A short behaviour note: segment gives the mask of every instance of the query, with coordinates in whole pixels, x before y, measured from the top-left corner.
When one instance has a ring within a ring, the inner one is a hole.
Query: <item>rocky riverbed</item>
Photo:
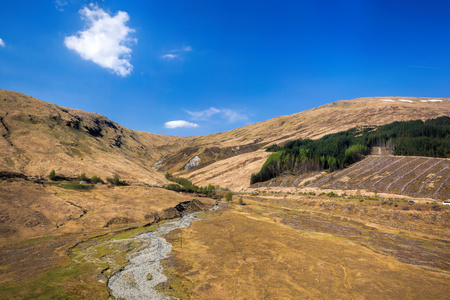
[[[160,261],[170,255],[172,245],[165,240],[163,236],[173,230],[180,228],[188,228],[193,221],[198,220],[198,213],[191,213],[184,216],[177,220],[161,224],[154,232],[146,232],[135,237],[136,239],[147,240],[148,247],[140,251],[131,253],[128,258],[130,263],[122,270],[113,275],[109,280],[108,285],[111,290],[112,295],[118,299],[171,299],[171,297],[158,292],[153,288],[157,285],[167,280],[162,268]]]

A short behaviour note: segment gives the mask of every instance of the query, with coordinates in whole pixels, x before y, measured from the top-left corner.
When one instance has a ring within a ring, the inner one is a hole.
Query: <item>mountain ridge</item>
[[[82,173],[105,177],[117,174],[131,182],[142,182],[160,186],[166,182],[161,173],[166,171],[179,173],[188,176],[196,183],[203,183],[190,175],[201,168],[206,172],[217,162],[227,160],[229,169],[239,169],[233,162],[238,162],[244,170],[247,165],[246,161],[256,166],[264,162],[264,156],[261,152],[267,145],[275,142],[281,144],[287,141],[300,138],[319,138],[324,135],[362,125],[380,125],[395,121],[417,119],[428,119],[450,114],[450,102],[448,98],[391,97],[369,97],[350,100],[341,100],[298,113],[282,116],[223,132],[200,136],[182,137],[157,134],[128,129],[100,114],[87,112],[77,109],[62,107],[13,91],[0,90],[0,157],[0,169],[38,177],[47,176],[52,168],[58,173],[68,176],[77,176]],[[200,159],[198,166],[186,171],[181,170],[196,155]],[[238,178],[239,185],[248,184],[248,179]],[[244,159],[232,159],[242,155]],[[217,177],[212,174],[209,179]],[[258,164],[252,157],[257,158]]]

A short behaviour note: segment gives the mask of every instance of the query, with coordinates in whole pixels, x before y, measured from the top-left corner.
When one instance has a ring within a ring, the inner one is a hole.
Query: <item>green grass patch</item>
[[[62,188],[66,189],[75,190],[89,190],[91,187],[85,184],[71,183],[64,183],[62,186]]]
[[[128,239],[144,232],[155,231],[158,226],[158,224],[134,229],[116,234],[109,234],[95,237],[79,244],[70,250],[66,265],[56,268],[27,280],[1,285],[0,290],[1,299],[109,299],[109,293],[106,283],[98,281],[95,277],[102,273],[108,277],[116,272],[128,263],[126,255],[140,246],[140,241],[130,243],[129,241],[117,242],[110,242],[114,240]],[[55,238],[51,236],[44,236],[23,241],[23,243],[33,243]]]

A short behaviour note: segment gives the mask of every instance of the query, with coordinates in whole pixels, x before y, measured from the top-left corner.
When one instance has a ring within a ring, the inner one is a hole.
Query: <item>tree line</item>
[[[425,121],[420,120],[396,122],[381,126],[369,126],[353,128],[349,130],[327,135],[317,140],[308,139],[291,141],[283,146],[274,144],[268,147],[266,151],[274,152],[266,161],[259,172],[251,175],[251,184],[265,181],[278,176],[283,173],[299,174],[313,171],[341,169],[360,160],[371,151],[371,147],[386,147],[391,150],[394,155],[441,157],[446,158],[450,157],[450,117],[444,116],[438,118]]]
[[[213,198],[219,198],[223,195],[218,195],[217,192],[222,191],[230,191],[226,188],[223,188],[218,185],[215,186],[210,184],[205,187],[198,186],[194,184],[189,180],[185,178],[173,176],[173,175],[169,173],[165,173],[165,178],[170,181],[175,182],[174,184],[163,185],[163,188],[179,192],[193,193],[202,194],[208,197]]]

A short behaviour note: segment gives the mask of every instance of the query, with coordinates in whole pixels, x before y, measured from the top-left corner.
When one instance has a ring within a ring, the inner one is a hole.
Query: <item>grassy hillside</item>
[[[274,153],[266,161],[259,172],[252,175],[251,184],[268,180],[284,173],[299,174],[321,170],[332,170],[341,169],[364,158],[370,151],[372,147],[382,145],[395,155],[409,155],[450,158],[450,117],[443,116],[438,118],[424,121],[420,120],[399,122],[395,122],[377,127],[365,127],[355,128],[337,133],[328,135],[316,140],[302,139],[289,142],[282,147],[274,144],[266,149]]]
[[[0,293],[8,299],[87,298],[108,298],[106,283],[109,277],[126,263],[126,256],[132,249],[146,246],[139,241],[128,238],[151,228],[141,226],[174,216],[174,205],[194,196],[142,184],[167,184],[164,173],[155,171],[156,165],[189,179],[198,186],[217,185],[235,190],[248,188],[250,175],[258,171],[270,153],[264,148],[275,142],[281,145],[292,139],[314,138],[360,125],[385,124],[394,120],[427,119],[450,114],[448,98],[441,102],[403,101],[384,101],[380,98],[366,98],[338,102],[290,116],[281,117],[222,133],[191,138],[180,138],[129,130],[101,115],[57,106],[14,92],[0,90]],[[402,198],[386,199],[383,191],[414,196],[424,194],[439,199],[448,194],[449,160],[414,157],[390,157],[382,147],[373,156],[333,174],[319,172],[299,176],[289,175],[262,183],[254,192],[268,190],[277,185],[280,192],[263,195],[233,194],[233,202],[216,211],[203,214],[207,219],[168,237],[174,244],[174,256],[167,261],[166,270],[172,278],[160,290],[195,298],[267,298],[304,296],[315,298],[347,298],[400,297],[413,298],[430,296],[437,299],[445,296],[448,279],[448,208],[420,198],[414,205]],[[57,176],[78,177],[84,172],[88,178],[96,175],[104,179],[118,173],[122,179],[134,184],[128,186],[92,185],[83,190],[63,188],[83,186],[76,181],[35,180],[47,176],[53,168]],[[373,186],[380,193],[376,198],[374,190],[360,199],[348,191],[349,196],[319,195],[318,189],[359,189],[362,183]],[[201,159],[199,165],[184,171],[180,171],[195,155]],[[215,203],[211,198],[197,198],[210,204]],[[240,196],[247,205],[236,205]]]
[[[190,177],[195,184],[204,186],[210,183],[223,185],[220,181],[228,170],[247,169],[253,171],[234,172],[226,177],[231,186],[248,187],[250,174],[261,167],[263,160],[254,161],[253,157],[265,156],[257,151],[275,142],[279,144],[299,138],[318,138],[324,135],[362,125],[382,125],[396,120],[427,119],[450,114],[450,99],[441,99],[441,102],[425,102],[427,98],[408,98],[411,102],[401,101],[400,97],[390,97],[388,102],[383,98],[362,98],[351,100],[339,101],[310,110],[287,116],[280,117],[217,134],[187,138],[160,135],[130,130],[112,121],[101,115],[68,108],[63,108],[16,92],[0,90],[0,170],[19,172],[31,176],[47,176],[52,168],[59,174],[76,177],[85,172],[87,176],[95,175],[105,178],[118,174],[124,179],[130,182],[144,182],[152,184],[160,184],[167,183],[161,173],[155,171],[153,167],[157,161],[160,170]],[[197,155],[200,160],[198,166],[182,172],[182,168]],[[227,166],[218,168],[215,163],[226,162]],[[213,182],[204,182],[205,178]]]
[[[130,130],[114,122],[99,114],[61,107],[16,92],[0,90],[0,170],[20,172],[30,176],[47,176],[53,168],[57,174],[62,174],[66,176],[79,176],[82,172],[90,176],[96,175],[105,178],[118,174],[130,181],[156,184],[164,182],[164,178],[152,169],[153,164],[163,156],[183,145],[185,138],[168,136]]]
[[[420,119],[425,120],[431,119],[441,116],[450,116],[450,100],[442,98],[440,102],[428,102],[427,98],[420,98],[408,97],[412,103],[403,101],[405,97],[389,97],[389,102],[383,97],[373,97],[339,101],[292,115],[279,117],[226,132],[206,136],[196,137],[196,149],[189,151],[185,148],[168,157],[162,165],[163,169],[188,178],[197,185],[218,184],[237,190],[245,189],[249,184],[251,174],[260,169],[266,159],[255,159],[269,156],[260,151],[274,143],[282,145],[288,141],[299,139],[317,139],[325,135],[349,129],[354,127],[372,125],[382,125],[396,121],[403,121]],[[261,148],[255,151],[243,153],[235,150],[233,156],[222,157],[210,154],[205,151],[212,143],[218,148],[231,147],[235,149],[244,145],[257,145]],[[201,160],[199,166],[193,168],[186,171],[180,171],[196,154]],[[225,180],[229,185],[223,184]],[[236,172],[230,170],[241,170]]]

